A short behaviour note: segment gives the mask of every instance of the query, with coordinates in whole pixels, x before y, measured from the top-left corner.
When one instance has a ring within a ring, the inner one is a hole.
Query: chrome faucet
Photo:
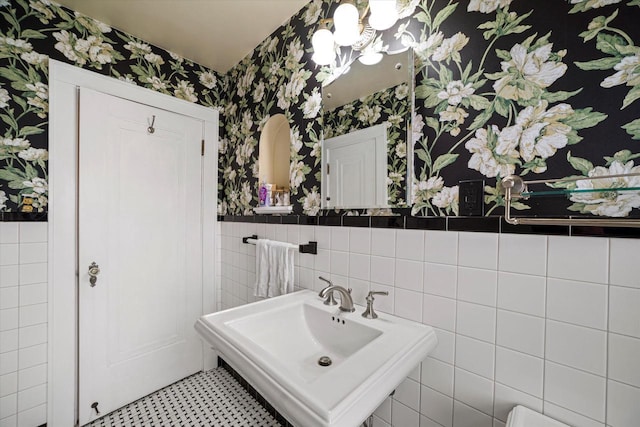
[[[333,292],[331,292],[326,295],[326,298],[324,302],[324,305],[337,305],[337,302],[334,297]],[[334,286],[331,280],[325,278],[319,275],[319,279],[329,284],[328,285],[328,286],[322,289],[319,294],[320,297],[324,298],[323,292],[328,288]]]
[[[325,288],[320,292],[319,296],[323,298],[335,291],[340,294],[340,305],[339,310],[347,312],[354,312],[355,310],[352,298],[350,294],[350,290],[348,290],[343,287],[335,285],[332,285]]]

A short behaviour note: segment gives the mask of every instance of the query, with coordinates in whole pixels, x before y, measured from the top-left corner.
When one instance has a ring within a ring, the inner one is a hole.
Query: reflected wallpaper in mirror
[[[387,179],[388,207],[407,207],[407,189],[411,187],[407,178],[411,176],[407,162],[408,135],[411,129],[413,81],[413,63],[411,50],[396,54],[387,54],[380,63],[373,65],[363,65],[357,60],[350,64],[341,75],[323,87],[322,97],[324,110],[323,123],[324,140],[381,124],[387,124]]]

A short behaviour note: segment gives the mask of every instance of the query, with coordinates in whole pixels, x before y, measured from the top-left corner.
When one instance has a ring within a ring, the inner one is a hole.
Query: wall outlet
[[[468,180],[459,182],[459,216],[484,216],[484,180]]]

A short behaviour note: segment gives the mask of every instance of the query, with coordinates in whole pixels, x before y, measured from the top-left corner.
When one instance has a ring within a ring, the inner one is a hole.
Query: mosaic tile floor
[[[195,374],[117,410],[85,426],[86,427],[124,427],[155,426],[214,427],[235,427],[282,426],[272,415],[251,396],[229,372],[222,368]]]

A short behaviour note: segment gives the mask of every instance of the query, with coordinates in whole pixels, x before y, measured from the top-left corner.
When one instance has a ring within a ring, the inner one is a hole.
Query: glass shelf
[[[640,187],[582,188],[569,189],[565,188],[537,191],[529,191],[526,185],[539,184],[549,184],[561,182],[581,181],[585,179],[595,180],[599,179],[624,178],[631,176],[640,176],[640,173],[634,173],[582,178],[583,177],[529,181],[524,181],[520,176],[512,175],[505,176],[500,183],[505,195],[505,214],[504,219],[508,224],[515,225],[525,224],[532,225],[592,226],[599,227],[627,227],[640,228],[640,219],[628,218],[595,217],[573,218],[513,217],[511,211],[513,200],[526,199],[533,197],[556,196],[569,196],[582,193],[604,193],[604,197],[610,199],[619,195],[618,193],[640,191]]]
[[[623,187],[619,188],[605,188],[583,189],[559,189],[539,191],[526,191],[521,193],[518,197],[527,198],[535,197],[554,196],[569,196],[573,194],[588,193],[604,193],[619,192],[640,191],[640,187]]]

